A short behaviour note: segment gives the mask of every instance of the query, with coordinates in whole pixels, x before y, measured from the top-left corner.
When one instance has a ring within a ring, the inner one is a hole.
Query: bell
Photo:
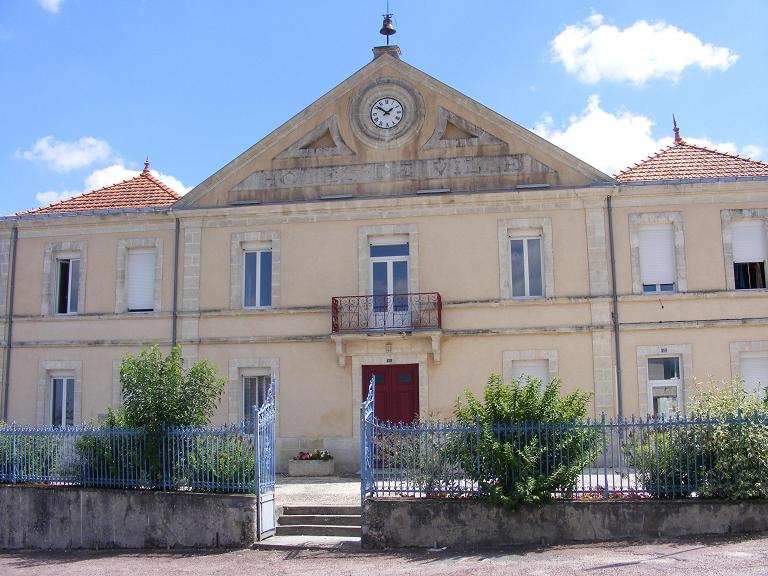
[[[392,23],[391,15],[385,15],[382,27],[380,30],[380,34],[387,36],[387,37],[396,33],[396,31]]]

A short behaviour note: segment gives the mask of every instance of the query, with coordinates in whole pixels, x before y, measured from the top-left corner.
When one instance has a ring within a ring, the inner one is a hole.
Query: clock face
[[[371,121],[380,128],[388,129],[393,128],[400,123],[404,115],[403,106],[398,100],[390,97],[379,98],[373,105],[370,114]]]

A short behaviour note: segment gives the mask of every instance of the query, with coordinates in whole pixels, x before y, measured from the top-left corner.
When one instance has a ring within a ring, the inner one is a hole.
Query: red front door
[[[371,378],[375,376],[375,400],[374,413],[378,420],[409,423],[418,417],[419,410],[418,391],[418,364],[389,364],[374,366],[363,366],[363,398],[367,397]]]

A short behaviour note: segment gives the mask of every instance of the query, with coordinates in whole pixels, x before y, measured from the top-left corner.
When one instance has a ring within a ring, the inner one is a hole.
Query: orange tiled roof
[[[686,143],[681,139],[674,144],[615,175],[616,180],[620,182],[633,182],[675,180],[768,176],[768,164],[758,161]]]
[[[148,171],[144,171],[138,176],[122,182],[89,192],[39,208],[23,212],[16,215],[29,215],[96,211],[169,206],[179,199],[180,195],[151,175]]]

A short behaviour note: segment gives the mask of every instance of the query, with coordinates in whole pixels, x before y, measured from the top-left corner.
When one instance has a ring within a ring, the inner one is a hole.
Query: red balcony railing
[[[336,297],[332,298],[332,333],[383,331],[409,331],[441,328],[441,298],[439,293],[415,293],[413,294],[396,294]]]

